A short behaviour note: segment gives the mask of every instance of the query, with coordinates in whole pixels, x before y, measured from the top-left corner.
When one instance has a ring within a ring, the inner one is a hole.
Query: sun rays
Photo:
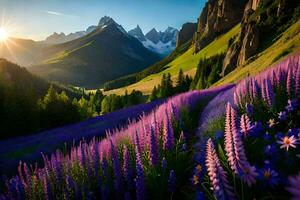
[[[5,42],[8,38],[8,34],[6,30],[4,28],[0,27],[0,42]]]
[[[15,50],[21,49],[26,51],[23,46],[22,43],[12,37],[13,33],[14,35],[20,27],[19,27],[13,23],[12,22],[9,18],[5,16],[5,11],[3,11],[0,20],[0,57],[9,58],[16,61],[18,60],[16,54]]]

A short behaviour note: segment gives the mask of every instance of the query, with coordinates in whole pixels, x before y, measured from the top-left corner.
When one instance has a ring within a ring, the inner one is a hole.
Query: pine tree
[[[178,77],[176,83],[176,92],[179,93],[184,91],[184,85],[185,81],[184,74],[182,70],[181,68],[178,74]]]
[[[158,97],[158,90],[155,85],[152,91],[150,97],[149,95],[149,100],[150,102],[156,100]]]
[[[172,95],[173,95],[173,83],[171,79],[171,75],[169,72],[166,79],[165,93],[164,97],[168,97]]]

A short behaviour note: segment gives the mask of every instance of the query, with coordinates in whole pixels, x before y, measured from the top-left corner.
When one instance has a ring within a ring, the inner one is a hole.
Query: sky
[[[54,32],[63,32],[67,34],[73,32],[84,30],[91,25],[96,25],[101,17],[106,15],[112,17],[116,22],[120,24],[128,31],[135,27],[138,23],[145,33],[154,27],[158,30],[163,31],[169,26],[180,29],[183,23],[188,22],[196,22],[198,18],[206,0],[0,0],[0,26],[4,27],[8,31],[10,36],[38,40],[42,40]]]

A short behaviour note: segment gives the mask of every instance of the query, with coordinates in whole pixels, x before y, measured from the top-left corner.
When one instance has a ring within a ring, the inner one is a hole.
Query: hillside
[[[299,50],[298,36],[300,12],[300,4],[298,3],[293,6],[291,0],[277,1],[269,1],[265,0],[259,1],[250,0],[244,2],[223,0],[218,3],[212,0],[207,2],[198,19],[198,27],[191,42],[192,46],[183,54],[170,60],[170,62],[166,63],[157,70],[142,79],[137,79],[139,82],[115,90],[107,91],[108,94],[113,93],[122,93],[126,90],[140,90],[145,94],[149,94],[152,88],[160,83],[160,78],[163,73],[170,73],[174,81],[181,67],[184,73],[194,77],[196,70],[209,72],[211,69],[202,69],[198,64],[201,59],[208,60],[208,58],[224,51],[225,57],[220,68],[215,74],[215,82],[222,78],[217,85],[230,82],[231,83],[248,75],[257,73],[281,58]],[[239,21],[239,25],[227,30]],[[237,10],[235,5],[239,5]]]
[[[43,130],[46,128],[56,127],[59,125],[63,125],[80,120],[80,118],[75,109],[68,100],[69,96],[71,100],[75,97],[77,98],[82,96],[79,91],[75,92],[74,89],[70,89],[53,84],[52,83],[52,88],[59,93],[66,100],[60,101],[50,97],[55,97],[52,92],[48,99],[49,105],[51,104],[51,108],[49,107],[50,112],[44,113],[47,108],[42,108],[40,99],[43,99],[48,93],[50,87],[50,83],[28,72],[26,69],[0,58],[0,125],[1,129],[0,134],[0,140],[21,135],[31,134],[37,131]],[[66,116],[67,110],[70,115]],[[57,118],[52,118],[54,116]]]
[[[43,50],[49,46],[41,42],[37,42],[32,40],[27,39],[13,38],[9,38],[6,42],[1,44],[0,49],[0,57],[19,64],[23,66],[31,65],[32,64],[36,63],[37,59]]]
[[[293,25],[285,31],[277,38],[275,43],[266,49],[249,60],[246,64],[238,66],[237,68],[213,85],[221,85],[236,82],[248,76],[252,76],[280,61],[286,57],[291,54],[300,53],[300,19],[298,22]]]
[[[193,76],[196,72],[196,68],[198,64],[200,58],[209,57],[225,51],[227,47],[229,39],[238,34],[240,29],[240,25],[236,25],[236,26],[226,33],[222,35],[217,38],[211,43],[201,50],[196,54],[194,54],[194,46],[190,47],[186,52],[179,56],[169,63],[166,64],[167,68],[159,73],[157,73],[150,75],[138,82],[123,88],[112,90],[105,92],[105,94],[113,94],[111,93],[123,94],[127,89],[128,91],[135,90],[140,90],[145,94],[149,94],[154,86],[159,84],[161,79],[161,75],[164,73],[171,73],[173,80],[177,77],[179,69],[183,69],[184,73]]]

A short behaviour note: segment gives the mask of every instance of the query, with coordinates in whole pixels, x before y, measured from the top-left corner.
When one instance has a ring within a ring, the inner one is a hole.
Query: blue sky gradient
[[[53,32],[63,32],[68,33],[86,29],[90,25],[96,25],[101,17],[105,15],[112,17],[115,21],[123,26],[127,31],[139,24],[145,33],[154,27],[158,30],[163,30],[170,26],[180,28],[183,23],[188,22],[196,22],[206,0],[0,0],[0,16],[2,20],[0,25],[4,25],[8,27],[11,36],[41,40]]]

